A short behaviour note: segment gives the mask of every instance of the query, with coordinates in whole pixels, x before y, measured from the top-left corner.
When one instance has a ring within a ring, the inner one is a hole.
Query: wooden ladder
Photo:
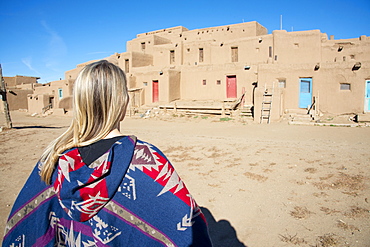
[[[262,105],[261,110],[260,123],[263,123],[263,120],[267,120],[267,124],[271,123],[270,122],[270,119],[272,107],[273,98],[274,84],[273,85],[272,90],[273,91],[269,92],[265,84],[265,90],[263,96]]]

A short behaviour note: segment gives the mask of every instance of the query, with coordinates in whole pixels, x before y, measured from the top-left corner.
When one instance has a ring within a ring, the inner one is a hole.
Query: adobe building
[[[28,106],[27,95],[33,93],[34,88],[38,86],[37,80],[41,78],[38,77],[24,76],[17,75],[13,77],[3,77],[7,91],[8,91],[7,95],[7,99],[9,106],[9,110],[27,110]],[[1,108],[2,112],[5,109]]]
[[[317,30],[289,32],[282,30],[275,30],[269,35],[266,28],[256,22],[249,22],[223,26],[192,30],[179,26],[140,34],[134,39],[127,42],[127,51],[123,53],[116,53],[106,59],[113,61],[126,72],[130,91],[131,103],[137,106],[157,106],[180,100],[232,102],[243,97],[243,105],[252,107],[255,121],[261,121],[267,112],[268,120],[276,121],[289,112],[299,111],[316,115],[320,113],[347,114],[370,113],[370,37],[363,36],[351,39],[336,40]],[[72,83],[82,67],[93,61],[78,65],[75,69],[65,72],[65,79]]]
[[[29,94],[27,98],[29,107],[28,108],[28,112],[32,114],[34,113],[43,114],[52,109],[53,109],[53,114],[63,114],[72,109],[72,97],[71,99],[73,84],[74,81],[68,80],[59,80],[40,85],[33,90],[32,94]]]

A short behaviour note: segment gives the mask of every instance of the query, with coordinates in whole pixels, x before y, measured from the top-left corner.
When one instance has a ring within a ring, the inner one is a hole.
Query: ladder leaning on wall
[[[270,123],[270,119],[272,107],[273,98],[274,86],[274,82],[270,93],[266,86],[266,84],[263,96],[261,111],[260,122],[262,124],[265,119],[268,125]]]

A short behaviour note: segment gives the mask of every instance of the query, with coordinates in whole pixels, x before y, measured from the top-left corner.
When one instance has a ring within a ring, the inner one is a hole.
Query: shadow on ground
[[[21,126],[17,127],[13,127],[13,129],[60,129],[65,127],[58,127],[42,126]]]
[[[208,223],[209,233],[214,247],[223,247],[227,246],[238,247],[248,247],[238,240],[236,231],[235,230],[232,226],[229,221],[225,220],[216,221],[212,214],[207,208],[201,207],[202,212],[205,216]]]

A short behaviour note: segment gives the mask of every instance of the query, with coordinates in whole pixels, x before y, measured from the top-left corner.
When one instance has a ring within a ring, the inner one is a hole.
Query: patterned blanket
[[[148,143],[127,136],[114,143],[108,151],[88,166],[84,163],[77,148],[66,151],[60,158],[50,186],[41,181],[39,174],[39,163],[35,168],[16,200],[9,217],[5,231],[3,246],[19,247],[24,246],[79,246],[83,247],[92,246],[154,246],[212,246],[208,233],[207,225],[203,214],[169,161],[158,148]]]

